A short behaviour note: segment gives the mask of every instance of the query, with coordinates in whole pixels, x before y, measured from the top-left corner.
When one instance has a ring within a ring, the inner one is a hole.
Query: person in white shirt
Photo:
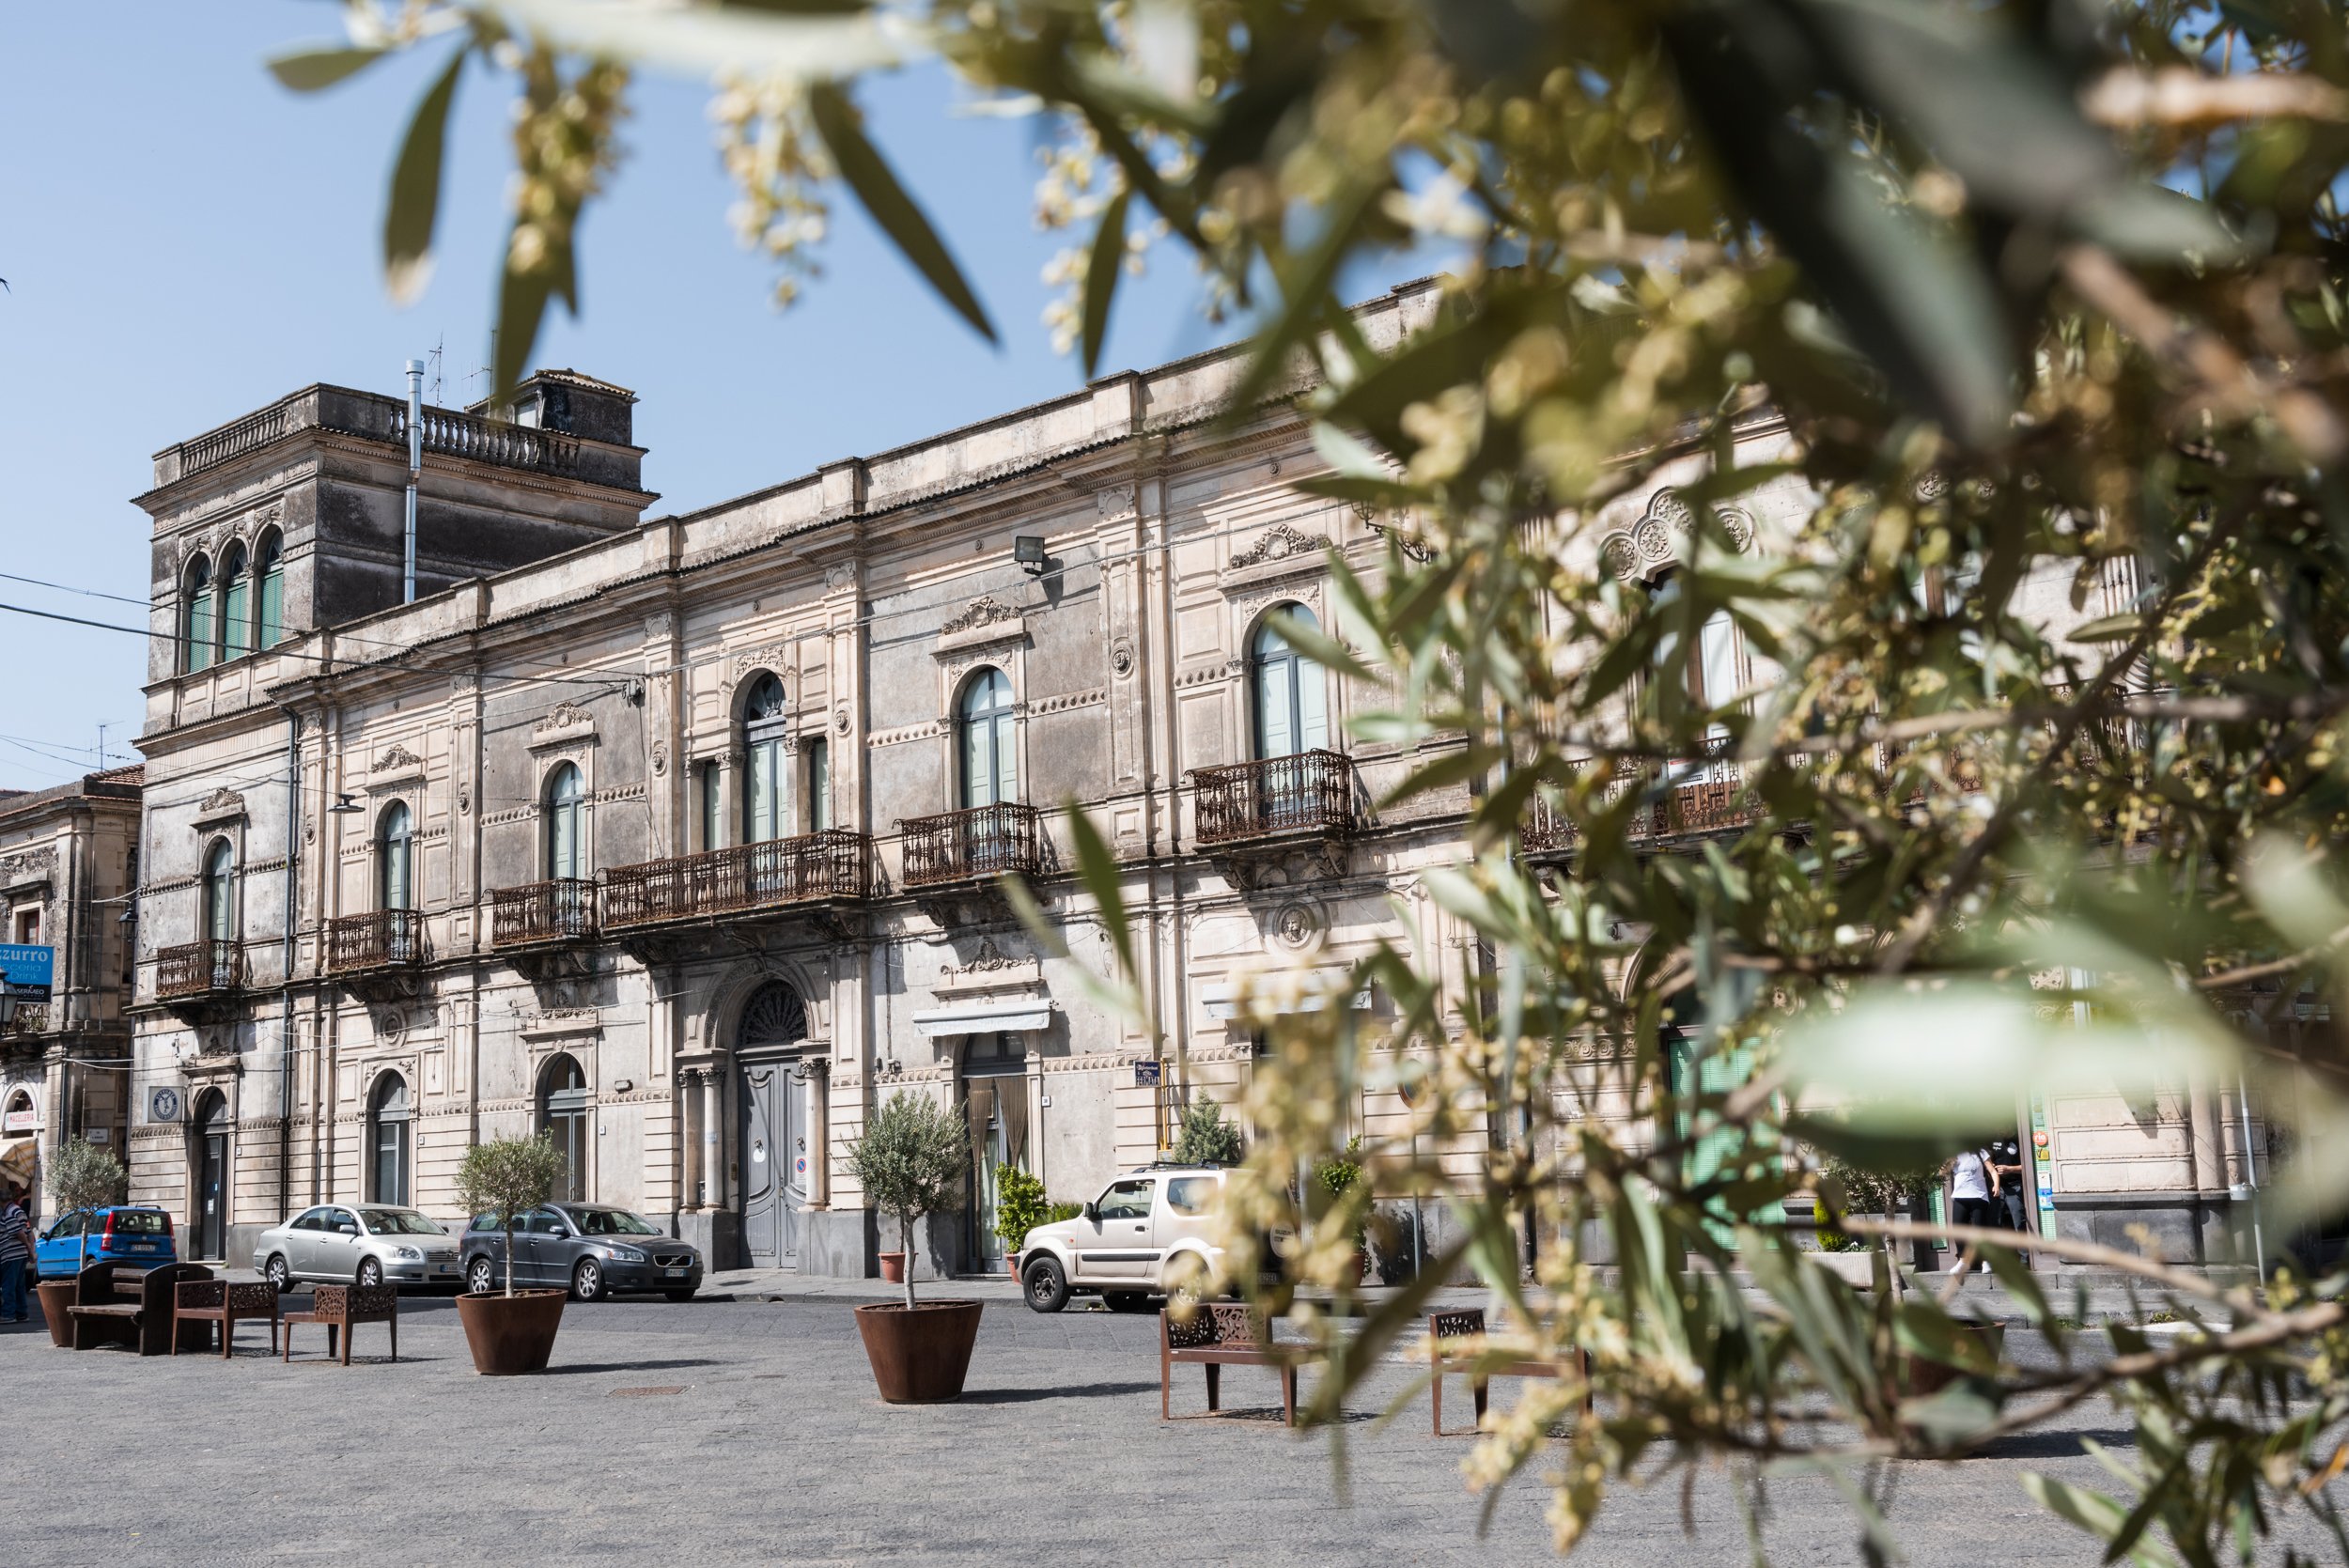
[[[1986,1148],[1962,1152],[1952,1160],[1951,1181],[1952,1218],[1954,1224],[1987,1227],[1997,1226],[2001,1220],[1994,1199],[1998,1184]],[[1981,1272],[1992,1271],[1986,1262],[1978,1265]],[[1962,1247],[1955,1255],[1963,1257]]]

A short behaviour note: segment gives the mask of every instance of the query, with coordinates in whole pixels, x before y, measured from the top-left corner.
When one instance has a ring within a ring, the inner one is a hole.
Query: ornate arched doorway
[[[817,1087],[806,1053],[807,1014],[800,994],[786,983],[768,982],[747,1000],[737,1030],[735,1056],[739,1081],[741,1214],[744,1248],[753,1267],[798,1268],[801,1261],[801,1218],[818,1179],[822,1142],[817,1127]]]
[[[387,1071],[379,1080],[369,1099],[367,1156],[369,1168],[369,1201],[385,1205],[405,1206],[411,1202],[411,1104],[407,1082],[398,1073]]]
[[[194,1121],[195,1188],[193,1196],[191,1259],[226,1259],[228,1219],[231,1126],[226,1098],[218,1089],[207,1091],[196,1104]]]
[[[589,1119],[592,1097],[582,1065],[568,1053],[552,1056],[541,1072],[539,1094],[539,1126],[565,1157],[565,1173],[553,1195],[555,1201],[577,1202],[588,1199],[591,1184],[587,1164],[590,1155]]]

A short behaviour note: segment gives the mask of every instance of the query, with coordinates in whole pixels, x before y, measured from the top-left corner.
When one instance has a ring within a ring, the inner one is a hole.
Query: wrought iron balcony
[[[420,911],[392,908],[338,918],[328,924],[325,972],[339,974],[417,965],[425,958],[424,917]]]
[[[1197,844],[1206,847],[1292,836],[1331,838],[1350,834],[1358,825],[1355,769],[1350,759],[1339,753],[1317,750],[1245,763],[1190,770],[1194,791],[1194,833]]]
[[[1763,815],[1760,803],[1749,797],[1741,800],[1747,788],[1744,769],[1733,762],[1714,761],[1694,765],[1685,770],[1653,805],[1634,817],[1633,832],[1661,837],[1721,831],[1748,825]]]
[[[235,940],[207,939],[161,949],[157,954],[156,996],[164,1001],[207,997],[241,990],[245,981],[244,945]]]
[[[0,1037],[29,1037],[47,1033],[51,1027],[52,1013],[50,1003],[19,1003],[6,1022],[0,1025]]]
[[[1527,855],[1536,857],[1560,855],[1571,850],[1579,840],[1579,831],[1575,824],[1563,812],[1537,794],[1527,804],[1518,831],[1520,846]]]
[[[1003,802],[923,817],[901,819],[904,886],[912,889],[990,877],[1003,874],[1037,875],[1043,867],[1039,808],[1018,802]]]
[[[583,878],[561,878],[491,891],[491,947],[501,949],[573,942],[594,939],[597,934],[596,882]]]
[[[603,928],[609,932],[637,929],[676,921],[778,909],[816,902],[865,899],[872,889],[872,842],[863,834],[846,830],[831,830],[802,836],[761,842],[613,869],[605,872],[601,912]]]

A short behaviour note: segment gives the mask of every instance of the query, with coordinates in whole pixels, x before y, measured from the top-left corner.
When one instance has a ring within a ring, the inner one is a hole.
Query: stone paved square
[[[405,1302],[399,1364],[389,1364],[381,1329],[362,1329],[350,1369],[325,1360],[322,1333],[311,1327],[286,1366],[249,1326],[234,1359],[52,1350],[39,1322],[0,1333],[0,1379],[18,1442],[4,1519],[12,1564],[222,1564],[375,1558],[421,1562],[952,1563],[1509,1564],[1550,1561],[1542,1489],[1521,1484],[1503,1498],[1484,1538],[1457,1468],[1468,1440],[1430,1438],[1423,1392],[1382,1427],[1366,1398],[1346,1423],[1347,1499],[1337,1498],[1328,1435],[1284,1433],[1268,1374],[1227,1373],[1228,1419],[1159,1422],[1155,1319],[1083,1312],[1046,1317],[990,1302],[964,1400],[947,1407],[890,1407],[878,1401],[846,1301],[571,1304],[547,1374],[496,1382],[475,1376],[447,1298]],[[2097,1561],[2088,1538],[2038,1514],[2016,1481],[2034,1467],[2093,1483],[2096,1467],[2077,1451],[2082,1431],[2127,1452],[2128,1434],[2092,1410],[2067,1435],[2035,1437],[1962,1465],[1906,1467],[1893,1517],[1915,1565]],[[1641,1568],[1747,1560],[1730,1475],[1707,1471],[1694,1492],[1695,1536],[1682,1533],[1680,1483],[1611,1494],[1595,1534],[1573,1561]],[[1767,1545],[1780,1564],[1858,1561],[1852,1518],[1821,1481],[1774,1482]],[[1177,1415],[1205,1410],[1198,1369],[1178,1369]],[[1382,1370],[1371,1392],[1380,1408],[1408,1385],[1401,1366]]]

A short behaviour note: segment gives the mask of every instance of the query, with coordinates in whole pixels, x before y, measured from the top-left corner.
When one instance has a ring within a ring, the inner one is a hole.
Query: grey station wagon
[[[693,1246],[672,1238],[634,1213],[605,1205],[568,1203],[546,1205],[518,1217],[515,1226],[515,1287],[565,1287],[579,1300],[598,1300],[616,1292],[661,1292],[674,1300],[687,1300],[696,1292],[703,1277],[703,1262]],[[476,1216],[462,1237],[463,1277],[469,1289],[478,1294],[505,1288],[505,1237],[494,1215]]]

